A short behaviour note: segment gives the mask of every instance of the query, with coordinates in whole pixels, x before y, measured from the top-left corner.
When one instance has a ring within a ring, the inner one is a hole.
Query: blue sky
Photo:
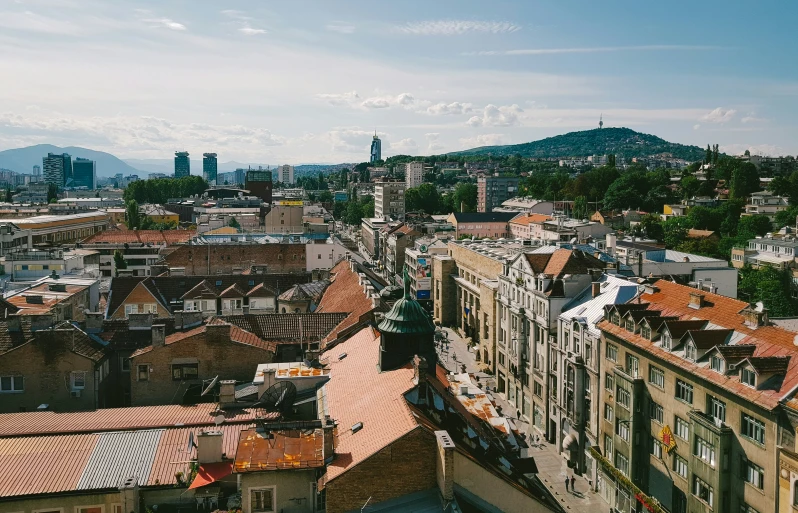
[[[39,143],[86,146],[129,158],[170,158],[174,150],[217,151],[220,161],[280,163],[355,162],[366,160],[373,130],[383,138],[383,155],[440,153],[489,144],[512,144],[594,127],[603,112],[605,126],[625,126],[685,144],[716,144],[730,153],[797,154],[798,42],[791,36],[798,8],[789,2],[564,0],[558,1],[304,1],[276,2],[196,0],[162,1],[52,0],[4,0],[0,7],[0,149]]]

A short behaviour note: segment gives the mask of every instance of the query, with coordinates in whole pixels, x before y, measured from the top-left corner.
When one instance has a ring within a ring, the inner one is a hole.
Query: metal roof
[[[598,336],[600,332],[595,325],[604,318],[604,305],[623,304],[635,297],[638,291],[638,285],[624,279],[605,274],[600,279],[600,294],[596,297],[592,298],[592,287],[589,287],[564,306],[564,312],[559,315],[559,319],[568,322],[575,320],[582,320],[587,324],[587,328],[591,334]]]
[[[155,455],[164,429],[127,432],[114,432],[100,434],[98,440],[75,489],[82,490],[116,488],[127,478],[136,478],[140,487],[147,484]]]

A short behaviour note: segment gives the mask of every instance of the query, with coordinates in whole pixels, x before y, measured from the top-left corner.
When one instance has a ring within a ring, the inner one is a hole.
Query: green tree
[[[240,229],[241,228],[239,223],[234,216],[229,219],[228,226],[236,229]]]
[[[759,236],[763,236],[772,230],[772,225],[769,218],[764,215],[754,215],[750,216],[744,216],[740,218],[737,228],[737,235],[749,239]]]
[[[141,223],[141,217],[139,211],[139,206],[137,200],[129,200],[126,205],[126,225],[128,229],[138,229]]]
[[[663,240],[667,248],[672,249],[676,248],[686,239],[688,231],[690,228],[689,222],[686,217],[671,217],[663,223]]]
[[[792,297],[795,286],[788,269],[782,270],[770,267],[755,269],[746,264],[739,272],[738,297],[752,303],[761,301],[768,310],[772,317],[789,317],[798,314],[798,306]]]
[[[752,164],[748,162],[744,162],[733,171],[730,186],[730,198],[744,199],[752,193],[760,190],[759,185],[760,180],[756,167]]]
[[[657,214],[647,214],[641,218],[639,225],[641,233],[645,235],[647,238],[654,239],[662,242],[664,234],[661,220]]]
[[[616,155],[612,154],[611,154],[609,155],[608,156],[608,163],[607,165],[614,168],[615,166],[616,168]]]
[[[361,207],[357,201],[351,201],[347,203],[346,211],[343,218],[345,223],[349,225],[357,225],[361,224],[363,216]]]
[[[333,202],[333,197],[332,193],[328,190],[326,190],[319,193],[318,198],[317,198],[319,202],[324,203],[329,203]]]
[[[453,193],[453,205],[457,212],[462,208],[464,212],[476,212],[477,202],[477,186],[473,183],[458,183]]]
[[[58,187],[54,184],[50,183],[49,185],[48,183],[47,198],[47,202],[50,203],[57,201],[57,197]]]
[[[407,189],[405,195],[406,211],[411,212],[422,211],[430,215],[439,213],[441,206],[441,198],[436,186],[430,183],[423,183],[418,187]]]
[[[581,219],[589,218],[590,214],[588,206],[586,196],[577,196],[574,200],[572,215],[574,218]]]
[[[113,253],[114,266],[116,270],[115,273],[117,277],[119,274],[119,270],[127,269],[127,263],[124,258],[123,254],[119,250],[115,250],[114,255]]]
[[[798,205],[792,205],[785,210],[781,211],[776,214],[775,219],[776,227],[780,229],[781,228],[787,226],[793,227],[796,226],[798,217]]]
[[[640,208],[644,206],[645,201],[649,188],[649,184],[645,174],[639,171],[628,171],[623,174],[609,186],[604,197],[604,208],[610,210],[621,210],[629,208]]]
[[[711,164],[712,162],[712,151],[709,144],[707,146],[705,157],[705,163],[707,164]]]
[[[681,192],[682,190],[682,196],[685,200],[696,196],[701,185],[701,183],[695,176],[691,175],[687,175],[682,178],[680,182]]]

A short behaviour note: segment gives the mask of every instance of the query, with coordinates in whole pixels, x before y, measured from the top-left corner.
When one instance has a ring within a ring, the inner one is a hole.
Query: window
[[[698,498],[706,503],[711,507],[713,506],[714,496],[714,491],[712,487],[702,480],[696,476],[694,476],[693,494]]]
[[[143,365],[138,365],[137,368],[137,380],[140,381],[148,381],[149,379],[149,367],[148,363]]]
[[[124,513],[122,504],[113,504],[112,506],[111,513]]]
[[[726,416],[726,406],[724,402],[712,396],[707,395],[707,413],[715,419],[716,421],[725,422]]]
[[[746,437],[760,444],[765,444],[765,428],[764,423],[744,413],[743,412],[741,419],[741,434]]]
[[[692,404],[693,400],[693,386],[681,380],[677,379],[676,384],[676,398],[680,400],[689,404]]]
[[[689,342],[685,344],[685,358],[692,361],[695,361],[697,355],[695,346],[690,342]]]
[[[642,326],[641,329],[641,336],[646,339],[649,340],[651,339],[651,332],[650,327],[646,326]]]
[[[625,324],[625,329],[630,332],[634,334],[635,328],[634,319],[628,318],[630,319],[626,319]]]
[[[664,388],[664,371],[661,369],[652,365],[649,365],[649,383],[650,383],[660,388]]]
[[[655,402],[651,401],[649,409],[650,411],[650,418],[660,424],[662,424],[664,416],[663,407]]]
[[[684,440],[689,440],[689,423],[676,415],[675,420],[675,435]]]
[[[615,467],[623,474],[628,476],[628,459],[624,455],[620,453],[615,453]]]
[[[627,354],[626,357],[626,370],[627,374],[634,378],[637,378],[639,374],[639,360],[637,357]]]
[[[125,357],[121,357],[120,360],[120,367],[123,372],[129,372],[130,370],[130,359]]]
[[[756,374],[751,369],[747,368],[743,368],[741,372],[740,379],[742,383],[748,386],[752,387],[756,387]]]
[[[605,355],[607,359],[612,361],[617,362],[617,357],[618,351],[617,346],[611,344],[607,344],[606,348],[606,352]]]
[[[533,389],[534,395],[540,398],[542,398],[542,385],[536,381],[535,381],[533,385]]]
[[[724,373],[724,363],[723,359],[715,355],[710,357],[710,368],[714,371],[720,373]]]
[[[609,404],[605,404],[604,415],[605,421],[606,419],[609,423],[614,421],[614,410]]]
[[[172,365],[172,379],[175,381],[197,379],[198,375],[198,364],[194,363],[195,364],[176,364]]]
[[[7,393],[24,392],[24,380],[23,376],[0,376],[0,393]]]
[[[72,390],[81,390],[85,389],[86,379],[86,371],[72,371],[70,374],[70,382]]]
[[[610,373],[606,373],[605,376],[605,389],[612,391],[614,390],[614,376]]]
[[[250,489],[250,509],[253,513],[270,512],[275,512],[274,501],[274,488],[265,488],[263,489]]]
[[[79,506],[75,508],[75,513],[104,513],[104,506],[100,505],[95,506]]]
[[[688,464],[687,460],[683,458],[676,454],[674,458],[673,470],[679,475],[684,478],[687,478],[688,470]]]
[[[661,459],[663,452],[662,445],[656,438],[652,436],[651,439],[651,454],[657,458]]]
[[[611,316],[611,322],[616,325],[620,325],[620,316],[617,312],[613,312]]]
[[[604,446],[607,459],[611,460],[612,462],[613,448],[613,440],[611,436],[605,434],[604,439]]]
[[[715,450],[713,445],[709,442],[698,436],[696,436],[694,446],[694,455],[714,467],[715,463]]]
[[[617,386],[616,401],[617,403],[627,408],[628,410],[630,403],[630,392],[619,385]]]
[[[661,346],[662,348],[667,350],[671,350],[672,346],[672,340],[669,333],[667,332],[663,332],[661,338]]]
[[[616,427],[615,431],[617,435],[625,441],[629,442],[629,426],[628,422],[620,419],[616,419]]]
[[[763,468],[749,461],[744,461],[745,469],[745,478],[746,482],[754,486],[760,490],[764,488],[764,473]]]
[[[126,304],[125,307],[125,315],[128,316],[131,314],[135,314],[138,313],[138,305],[136,304]]]
[[[760,513],[752,507],[744,503],[742,503],[740,507],[740,513]]]
[[[586,342],[585,345],[584,356],[585,364],[589,366],[592,364],[592,348],[591,344]]]

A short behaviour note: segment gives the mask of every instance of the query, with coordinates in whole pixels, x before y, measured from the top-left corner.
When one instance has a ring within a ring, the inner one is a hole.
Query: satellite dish
[[[764,310],[764,306],[763,302],[760,301],[756,303],[756,310],[757,312],[761,312]]]
[[[270,412],[278,412],[282,414],[286,414],[291,412],[297,393],[295,385],[289,381],[279,381],[267,389],[261,396],[256,405]]]
[[[221,414],[214,417],[214,424],[218,426],[222,424],[223,423],[225,419],[224,415],[221,415]]]
[[[218,375],[212,379],[209,385],[204,388],[200,395],[200,396],[204,396],[210,392],[216,384],[218,380],[219,376]]]

